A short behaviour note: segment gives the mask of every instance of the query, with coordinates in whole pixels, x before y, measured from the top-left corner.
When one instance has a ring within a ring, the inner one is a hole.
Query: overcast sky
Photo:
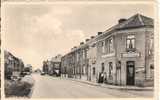
[[[53,57],[58,54],[64,54],[69,51],[73,46],[77,46],[81,42],[93,35],[96,35],[98,31],[104,31],[110,27],[118,23],[118,18],[128,18],[138,13],[142,14],[149,17],[154,17],[153,6],[148,4],[123,4],[119,5],[115,4],[116,5],[110,4],[54,4],[45,4],[23,5],[25,4],[17,5],[6,5],[2,7],[5,7],[3,11],[4,19],[3,17],[4,22],[3,26],[5,33],[4,41],[5,49],[23,60],[25,64],[32,64],[34,68],[38,68],[42,66],[42,61]]]

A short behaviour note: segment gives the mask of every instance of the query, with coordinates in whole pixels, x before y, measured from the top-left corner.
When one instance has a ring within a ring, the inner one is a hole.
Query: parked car
[[[21,77],[19,76],[12,75],[11,78],[12,81],[17,81],[21,80]]]
[[[45,75],[45,72],[41,72],[41,75]]]
[[[27,73],[21,72],[20,75],[22,77],[24,77],[26,74]]]

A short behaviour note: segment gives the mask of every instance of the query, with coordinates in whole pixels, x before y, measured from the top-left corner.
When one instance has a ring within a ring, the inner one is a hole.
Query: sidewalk
[[[98,86],[111,89],[124,90],[128,90],[141,91],[153,91],[154,87],[144,87],[130,86],[120,86],[105,84],[103,82],[103,84],[92,82],[78,79],[68,78],[64,78],[66,79],[79,82],[91,85]]]

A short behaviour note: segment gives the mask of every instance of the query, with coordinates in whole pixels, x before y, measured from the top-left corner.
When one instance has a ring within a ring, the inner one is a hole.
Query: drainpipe
[[[115,60],[115,64],[116,74],[115,73],[116,77],[116,81],[115,84],[117,84],[117,60],[118,62],[117,57],[117,47],[116,42],[115,35],[113,35],[113,46],[114,44],[113,48],[114,46],[113,50],[114,48],[115,58],[116,56]]]
[[[146,37],[147,34],[145,34],[145,81],[147,77],[146,75],[147,73],[146,69],[148,69],[146,67],[147,63],[148,51],[148,45],[146,44],[148,44],[146,40],[147,36]],[[146,29],[145,32],[146,33]],[[146,58],[146,56],[147,56],[147,57]]]

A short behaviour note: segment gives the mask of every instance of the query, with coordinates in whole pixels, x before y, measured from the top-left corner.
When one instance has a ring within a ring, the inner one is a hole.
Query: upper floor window
[[[76,58],[77,56],[77,63],[79,60],[79,54],[78,52]]]
[[[128,35],[126,41],[126,47],[127,51],[134,51],[135,49],[135,35]]]
[[[108,52],[111,53],[113,52],[113,38],[110,38],[108,44],[109,42],[109,47],[107,48],[109,48]]]
[[[102,41],[102,53],[105,53],[105,41]]]
[[[149,44],[149,55],[153,55],[154,43],[153,38],[151,38]]]
[[[83,50],[82,53],[83,59],[85,59],[85,50]]]

